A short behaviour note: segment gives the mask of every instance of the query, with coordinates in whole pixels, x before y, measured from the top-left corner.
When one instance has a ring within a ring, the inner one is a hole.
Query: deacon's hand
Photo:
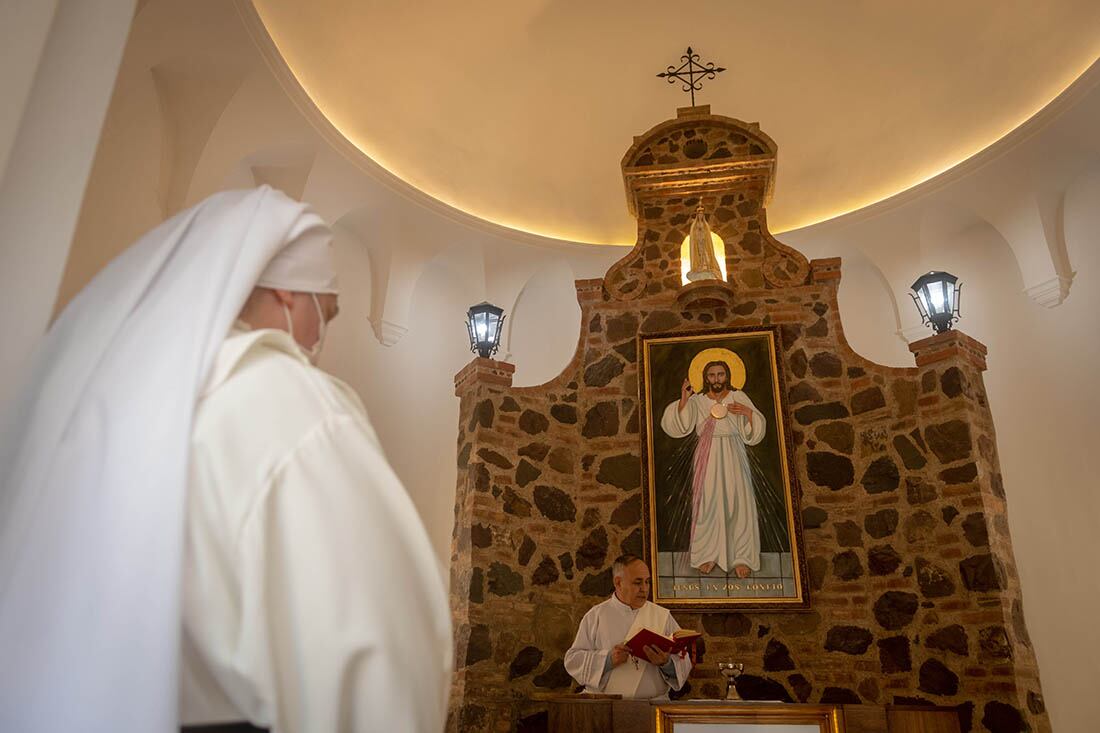
[[[753,414],[752,410],[746,406],[735,402],[727,405],[727,410],[730,415],[743,415],[751,418]]]
[[[648,645],[643,648],[649,662],[658,667],[662,666],[668,662],[669,654],[657,647],[650,645]]]
[[[630,656],[630,649],[624,645],[616,645],[612,650],[611,654],[612,666],[616,667],[626,662]]]

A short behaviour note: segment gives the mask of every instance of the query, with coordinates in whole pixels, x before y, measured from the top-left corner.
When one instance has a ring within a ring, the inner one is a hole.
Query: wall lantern
[[[959,302],[961,286],[957,277],[945,272],[933,271],[919,277],[910,288],[914,291],[911,295],[920,313],[923,325],[930,325],[936,334],[942,333],[950,329],[952,325],[960,316]]]
[[[469,332],[471,351],[475,351],[483,358],[489,358],[498,351],[502,325],[505,317],[504,310],[485,301],[471,307],[468,311],[466,324]]]

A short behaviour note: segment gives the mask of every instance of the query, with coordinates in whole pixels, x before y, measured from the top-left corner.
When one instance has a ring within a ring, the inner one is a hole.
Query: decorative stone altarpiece
[[[840,259],[809,260],[769,235],[765,216],[775,174],[776,144],[755,125],[709,113],[709,107],[692,107],[636,138],[622,163],[629,207],[640,227],[636,246],[601,279],[577,281],[583,328],[575,357],[561,375],[540,387],[511,388],[512,365],[478,358],[456,376],[456,393],[461,399],[451,593],[456,635],[456,667],[449,731],[507,731],[526,728],[546,713],[540,699],[573,691],[562,661],[584,611],[611,593],[611,561],[621,552],[643,552],[637,335],[720,327],[779,326],[797,475],[812,605],[806,613],[675,613],[680,625],[705,632],[703,657],[686,688],[687,697],[717,697],[722,688],[715,661],[731,658],[746,664],[738,689],[743,697],[829,703],[922,703],[959,706],[964,731],[1048,731],[1037,666],[1024,621],[1019,582],[1011,548],[995,436],[983,381],[985,347],[956,330],[911,344],[917,366],[888,369],[856,355],[844,339],[837,303]],[[680,248],[700,202],[726,247],[727,282],[681,286]]]

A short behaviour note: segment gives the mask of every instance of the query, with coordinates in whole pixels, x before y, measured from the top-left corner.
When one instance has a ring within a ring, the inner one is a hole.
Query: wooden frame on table
[[[677,733],[677,723],[712,723],[716,724],[739,723],[758,726],[775,725],[817,725],[820,733],[844,733],[843,716],[838,707],[826,705],[747,704],[735,705],[717,703],[683,704],[658,705],[655,712],[656,718],[655,733]],[[682,733],[690,733],[686,727],[680,726]],[[736,733],[736,728],[731,728],[731,733]]]

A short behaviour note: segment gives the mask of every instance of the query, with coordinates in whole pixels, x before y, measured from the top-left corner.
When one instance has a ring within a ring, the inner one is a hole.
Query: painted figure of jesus
[[[680,399],[666,406],[660,423],[663,430],[672,438],[682,438],[694,431],[699,438],[692,462],[690,545],[690,565],[706,575],[716,566],[743,579],[760,568],[760,535],[757,507],[746,446],[755,446],[763,440],[767,426],[764,416],[740,388],[744,385],[745,370],[741,359],[727,349],[709,349],[695,358],[708,358],[702,371],[702,384],[695,388],[690,377],[683,382]]]

